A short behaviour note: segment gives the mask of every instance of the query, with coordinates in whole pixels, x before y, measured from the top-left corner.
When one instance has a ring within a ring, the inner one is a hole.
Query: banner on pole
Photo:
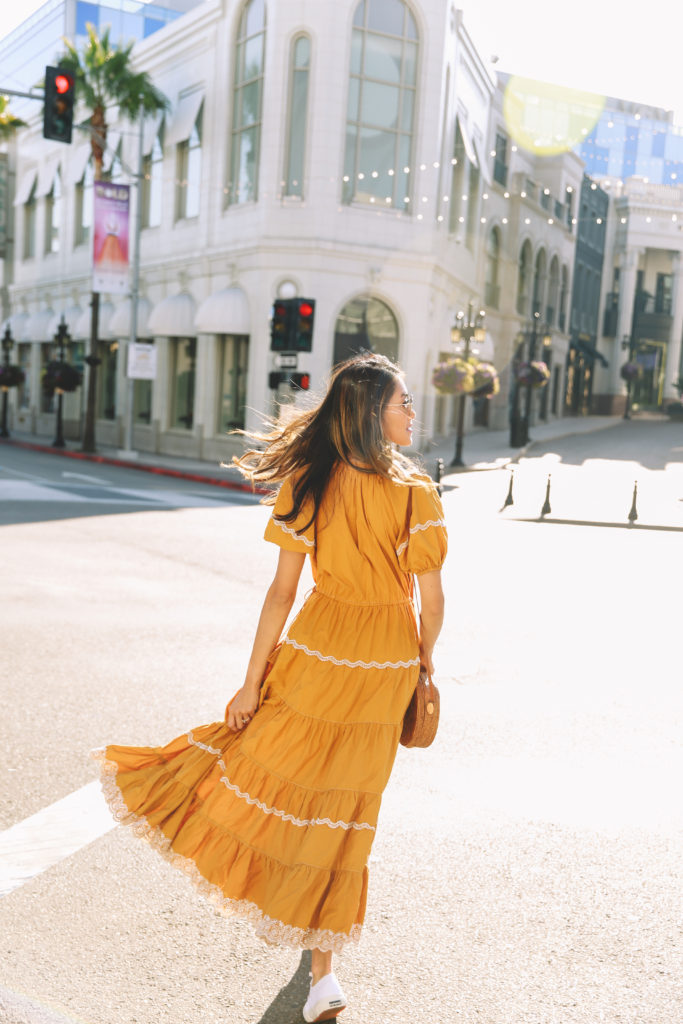
[[[154,345],[149,343],[128,344],[128,356],[127,375],[128,379],[151,380],[156,380],[157,351]]]
[[[95,181],[94,186],[93,266],[93,291],[126,294],[130,292],[129,273],[129,186],[107,182]]]

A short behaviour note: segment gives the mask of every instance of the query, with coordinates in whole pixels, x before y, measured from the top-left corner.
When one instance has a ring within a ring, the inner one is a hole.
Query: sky
[[[499,70],[566,86],[672,110],[676,124],[683,125],[683,76],[680,72],[683,31],[683,3],[679,0],[651,0],[635,7],[610,3],[605,0],[569,0],[564,4],[548,0],[454,0],[464,14],[465,25],[489,71]],[[6,1],[0,4],[0,39],[43,4],[44,0],[26,0],[12,4]],[[494,65],[489,59],[494,56],[499,58]]]

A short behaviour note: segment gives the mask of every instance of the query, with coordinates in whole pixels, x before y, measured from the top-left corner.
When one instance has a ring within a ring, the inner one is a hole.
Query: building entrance
[[[661,407],[663,395],[667,354],[667,342],[640,341],[633,358],[642,367],[642,377],[634,382],[632,386],[632,407],[647,410],[655,410]]]

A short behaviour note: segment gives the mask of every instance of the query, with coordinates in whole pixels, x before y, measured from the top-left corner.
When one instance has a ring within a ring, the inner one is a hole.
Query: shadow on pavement
[[[303,951],[300,963],[295,973],[287,985],[283,987],[258,1022],[258,1024],[303,1024],[302,1009],[308,995],[311,960],[311,951]],[[334,1024],[335,1017],[329,1024]]]
[[[651,531],[678,532],[683,533],[683,527],[661,524],[631,523],[566,519],[539,517],[516,517],[508,516],[505,521],[555,525],[570,525],[588,527],[621,528],[634,532],[646,530]]]
[[[631,461],[651,470],[663,470],[672,464],[683,464],[683,424],[663,418],[640,419],[636,418],[619,423],[596,434],[566,436],[555,440],[538,440],[524,456],[525,460],[532,461],[551,453],[559,455],[563,463],[571,465],[582,465],[588,460]]]

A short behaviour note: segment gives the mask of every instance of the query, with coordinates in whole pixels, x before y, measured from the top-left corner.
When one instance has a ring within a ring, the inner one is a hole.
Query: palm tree
[[[80,54],[70,41],[65,39],[66,52],[59,60],[60,66],[73,73],[75,80],[75,98],[82,100],[91,113],[87,122],[90,132],[95,181],[101,180],[108,127],[106,117],[107,107],[117,105],[120,115],[133,121],[147,114],[153,114],[167,109],[168,101],[154,85],[146,72],[135,71],[132,65],[132,52],[134,41],[125,46],[112,46],[109,39],[110,29],[106,28],[100,37],[92,24],[87,24],[88,41]],[[86,359],[90,368],[82,449],[88,452],[95,452],[96,370],[98,364],[97,347],[99,324],[99,293],[93,291],[90,342],[90,352]]]
[[[26,126],[26,122],[14,116],[9,109],[9,97],[5,95],[0,95],[0,141],[7,141],[13,136],[16,129]]]

